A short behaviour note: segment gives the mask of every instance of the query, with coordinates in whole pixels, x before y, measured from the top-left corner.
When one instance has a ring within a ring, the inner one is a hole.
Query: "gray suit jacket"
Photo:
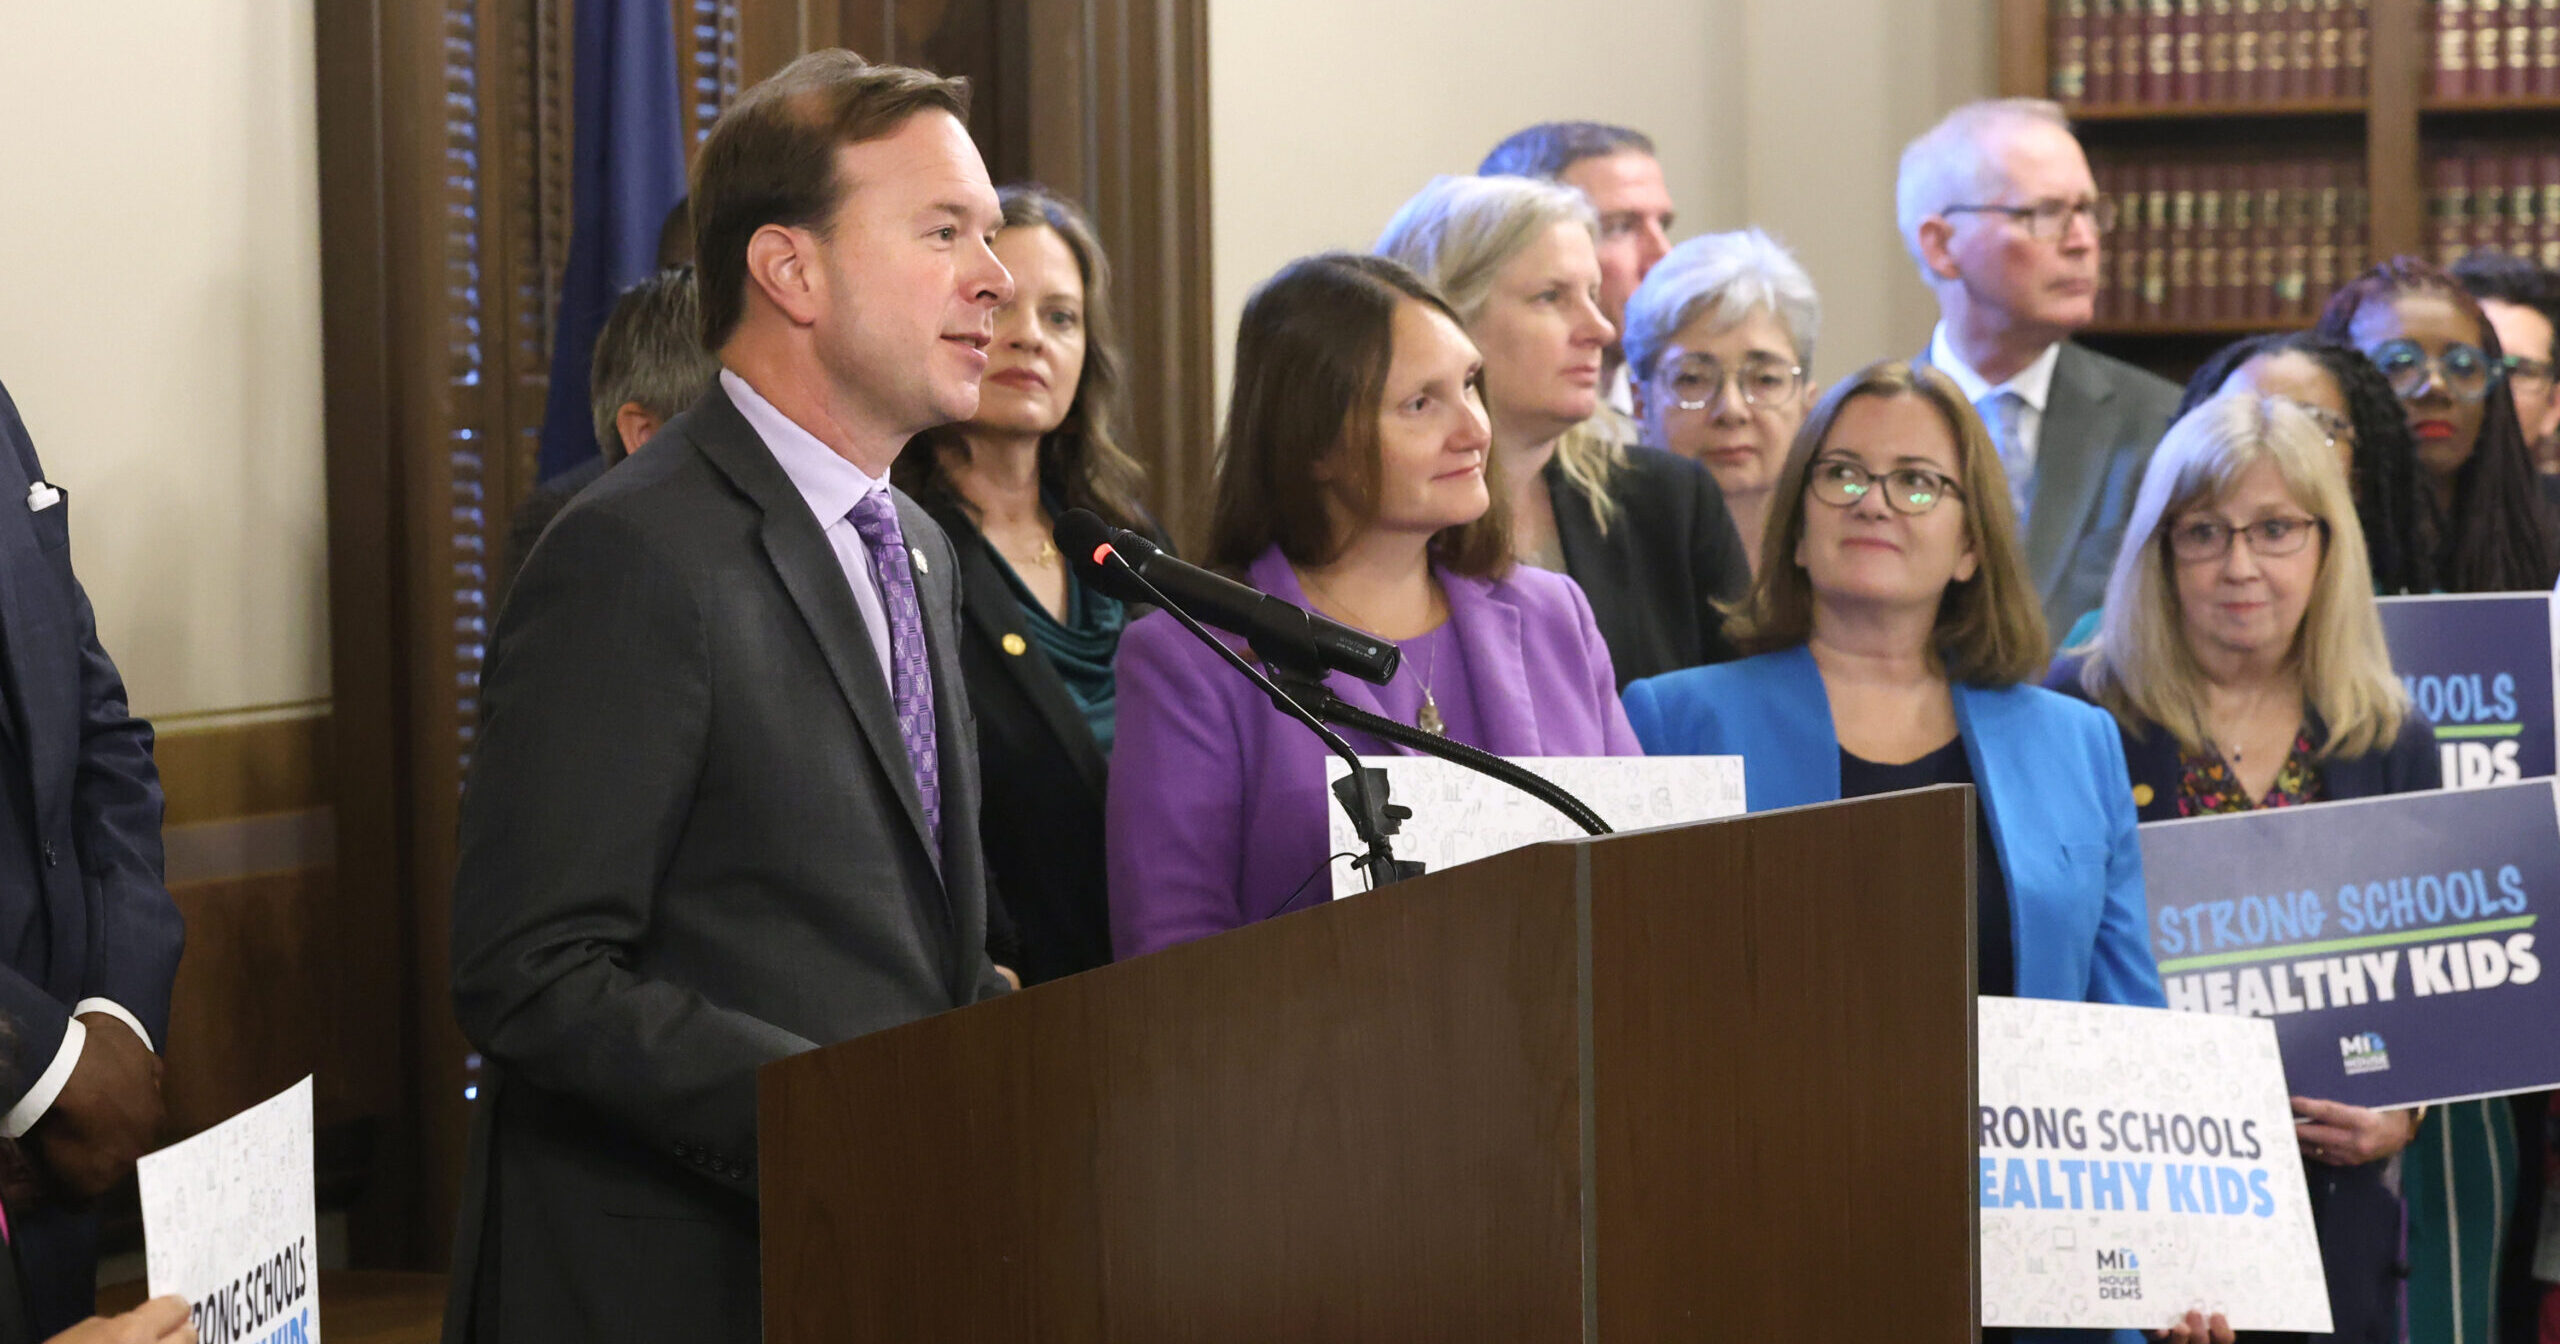
[[[987,957],[975,733],[958,660],[959,568],[950,542],[920,507],[899,496],[935,677],[944,845],[931,851],[891,698],[840,565],[799,493],[724,392],[716,390],[569,506],[535,548],[503,613],[482,682],[484,721],[463,806],[452,922],[454,1007],[487,1062],[458,1232],[448,1340],[758,1339],[755,1071],[764,1062],[973,1002],[1002,988]]]
[[[2052,639],[2058,641],[2081,616],[2100,606],[2135,496],[2152,453],[2173,418],[2181,393],[2175,384],[2118,359],[2066,342],[2061,346],[2039,434],[2034,495],[2023,545]]]

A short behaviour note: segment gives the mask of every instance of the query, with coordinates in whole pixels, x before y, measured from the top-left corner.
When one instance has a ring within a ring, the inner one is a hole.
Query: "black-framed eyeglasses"
[[[2504,375],[2509,381],[2521,380],[2552,384],[2555,380],[2555,364],[2551,361],[2537,360],[2515,355],[2505,355],[2501,361]]]
[[[2113,198],[2101,196],[2074,201],[2046,200],[2027,206],[1988,204],[1960,204],[1944,207],[1939,214],[1987,213],[2005,216],[2040,241],[2058,241],[2066,237],[2073,219],[2082,216],[2088,218],[2097,233],[2102,235],[2113,231],[2118,217]]]
[[[1804,387],[1805,371],[1801,366],[1774,357],[1756,356],[1745,358],[1730,374],[1712,357],[1693,355],[1672,364],[1656,375],[1680,410],[1693,412],[1708,409],[1730,382],[1741,404],[1748,408],[1773,408],[1789,404]]]
[[[2502,371],[2479,346],[2463,343],[2448,345],[2440,355],[2431,357],[2415,339],[2403,337],[2382,343],[2364,352],[2381,372],[2399,397],[2413,400],[2432,384],[2454,400],[2469,402],[2484,399]]]
[[[1841,457],[1818,458],[1811,466],[1809,489],[1814,498],[1834,507],[1846,508],[1855,505],[1880,481],[1884,486],[1884,500],[1891,509],[1907,516],[1921,516],[1933,510],[1944,497],[1963,498],[1963,491],[1955,481],[1931,469],[1916,467],[1898,467],[1882,473],[1871,472],[1855,460]]]
[[[2220,560],[2230,552],[2235,538],[2245,536],[2252,555],[2263,558],[2280,557],[2300,553],[2313,537],[2327,535],[2327,521],[2304,516],[2274,516],[2236,527],[2217,519],[2193,519],[2175,524],[2167,532],[2168,550],[2182,564]]]

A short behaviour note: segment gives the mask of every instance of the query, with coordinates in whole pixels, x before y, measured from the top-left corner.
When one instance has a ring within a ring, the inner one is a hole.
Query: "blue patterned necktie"
[[[2033,498],[2034,463],[2026,458],[2019,435],[2019,418],[2026,404],[2019,392],[2002,388],[1986,395],[1978,406],[2005,472],[2018,519],[2023,526]]]
[[[938,745],[934,714],[934,689],[910,558],[889,489],[882,488],[865,495],[850,512],[850,519],[868,549],[889,629],[890,676],[893,699],[908,759],[918,788],[933,853],[939,857]]]

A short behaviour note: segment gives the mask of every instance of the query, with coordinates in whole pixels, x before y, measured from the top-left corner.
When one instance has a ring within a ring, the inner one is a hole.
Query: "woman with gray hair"
[[[1677,246],[1652,270],[1627,305],[1623,343],[1645,443],[1700,463],[1714,476],[1751,562],[1756,566],[1775,479],[1812,398],[1808,373],[1820,322],[1820,303],[1809,276],[1784,247],[1758,228],[1696,237]]]
[[[1586,592],[1620,682],[1734,657],[1716,604],[1741,597],[1751,568],[1713,477],[1697,465],[1653,449],[1624,447],[1596,430],[1604,354],[1616,330],[1602,314],[1593,207],[1574,189],[1518,177],[1442,177],[1429,184],[1391,219],[1375,251],[1410,266],[1446,297],[1484,357],[1480,394],[1493,432],[1493,478],[1510,502],[1512,551],[1523,562],[1570,575]]]

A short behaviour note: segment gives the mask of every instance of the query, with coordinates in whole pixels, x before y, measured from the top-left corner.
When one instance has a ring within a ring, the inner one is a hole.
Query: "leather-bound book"
[[[2544,97],[2560,96],[2560,0],[2537,0],[2532,35],[2534,53],[2530,89],[2533,95]]]
[[[2259,82],[2261,67],[2260,57],[2261,41],[2264,35],[2264,0],[2236,0],[2232,34],[2233,72],[2232,96],[2235,102],[2250,102],[2260,100],[2265,96]]]
[[[2470,0],[2435,0],[2436,41],[2432,83],[2433,95],[2440,99],[2458,99],[2470,93],[2468,76],[2471,49]]]
[[[2233,0],[2206,0],[2203,22],[2206,81],[2205,101],[2215,104],[2226,104],[2235,101],[2233,77],[2234,63],[2233,43],[2235,18]]]
[[[2431,163],[2426,208],[2430,226],[2430,246],[2438,265],[2451,266],[2469,246],[2469,188],[2467,164],[2458,151],[2447,151]]]
[[[2286,160],[2279,166],[2282,174],[2277,274],[2275,290],[2277,316],[2294,321],[2308,315],[2310,231],[2313,200],[2310,166],[2299,158]]]
[[[2248,300],[2248,315],[2252,320],[2269,321],[2275,316],[2280,253],[2279,234],[2282,212],[2282,192],[2275,165],[2263,160],[2252,167],[2256,204],[2250,231],[2250,294]]]
[[[2274,101],[2291,96],[2291,28],[2296,7],[2295,0],[2262,0],[2257,48],[2258,74],[2258,101]]]
[[[2340,285],[2348,283],[2363,273],[2370,262],[2370,189],[2365,176],[2365,165],[2359,158],[2341,161],[2341,219],[2339,251]]]
[[[2349,0],[2346,19],[2343,25],[2343,96],[2360,100],[2369,95],[2369,0]]]
[[[2174,22],[2175,44],[2176,98],[2183,105],[2191,106],[2206,100],[2208,81],[2204,49],[2204,0],[2178,0]]]
[[[2146,194],[2141,173],[2137,165],[2120,164],[2117,171],[2118,229],[2109,244],[2113,252],[2115,305],[2113,321],[2122,324],[2140,320],[2145,241],[2148,233],[2145,223]]]
[[[2148,324],[2158,324],[2166,316],[2168,295],[2168,243],[2170,198],[2169,167],[2164,164],[2154,163],[2145,166],[2145,239],[2141,296],[2137,319]]]
[[[2318,34],[2325,20],[2320,12],[2333,0],[2295,0],[2294,12],[2288,31],[2289,56],[2286,87],[2288,98],[2307,99],[2316,92],[2318,73]]]
[[[2306,311],[2324,302],[2344,281],[2340,268],[2341,239],[2343,224],[2340,164],[2334,159],[2324,159],[2314,165],[2314,197],[2312,223],[2312,242]]]
[[[2115,103],[2131,105],[2144,103],[2144,79],[2148,61],[2145,38],[2149,0],[2118,0],[2117,11],[2113,24],[2116,46]]]
[[[2105,105],[2115,103],[2113,21],[2117,0],[2088,0],[2087,17],[2085,25],[2086,99],[2090,104]]]
[[[2088,0],[2054,0],[2051,19],[2055,57],[2052,74],[2052,97],[2067,105],[2080,105],[2088,100]]]
[[[2535,242],[2534,255],[2544,267],[2560,271],[2560,153],[2544,153],[2536,156],[2533,172],[2528,179],[2539,196],[2539,205],[2534,222]]]
[[[2535,179],[2536,155],[2519,152],[2505,156],[2503,175],[2506,185],[2506,220],[2501,243],[2503,250],[2528,258],[2538,258],[2541,191]]]
[[[2224,263],[2231,164],[2211,162],[2199,165],[2195,209],[2195,253],[2193,277],[2197,295],[2192,309],[2199,320],[2216,323],[2230,316]]]
[[[2334,100],[2343,96],[2345,86],[2344,63],[2344,32],[2345,7],[2342,0],[2319,0],[2318,26],[2315,36],[2314,71],[2312,81],[2312,95],[2325,100]]]
[[[2143,38],[2145,55],[2142,100],[2146,105],[2163,106],[2173,104],[2178,97],[2175,49],[2177,0],[2148,0],[2143,21]]]
[[[2171,167],[2169,260],[2168,269],[2168,320],[2177,325],[2193,325],[2202,314],[2198,305],[2202,296],[2196,273],[2196,165],[2181,161]]]
[[[2474,98],[2492,98],[2498,95],[2504,22],[2500,0],[2471,0],[2471,22],[2473,42],[2468,84],[2469,95]]]

